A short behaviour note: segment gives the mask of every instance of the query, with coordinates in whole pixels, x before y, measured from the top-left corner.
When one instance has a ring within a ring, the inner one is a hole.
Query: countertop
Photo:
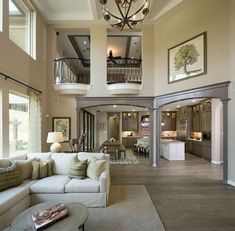
[[[193,139],[191,138],[186,139],[188,140],[198,142],[202,142],[202,140]]]
[[[161,138],[160,143],[166,143],[164,144],[171,143],[184,143],[186,142],[175,140],[171,140],[167,139],[169,140],[162,139]]]

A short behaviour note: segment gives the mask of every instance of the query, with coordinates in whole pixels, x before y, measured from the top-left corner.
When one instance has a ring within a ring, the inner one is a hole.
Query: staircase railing
[[[115,58],[111,60],[107,60],[107,84],[124,83],[134,83],[141,84],[142,82],[142,60],[129,58]]]
[[[55,84],[66,83],[75,83],[90,84],[90,60],[81,59],[77,58],[60,58],[62,59],[58,59],[54,60],[54,68]]]

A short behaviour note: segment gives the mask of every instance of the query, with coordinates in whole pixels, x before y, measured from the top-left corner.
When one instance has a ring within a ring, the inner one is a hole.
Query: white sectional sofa
[[[109,190],[110,184],[109,159],[109,155],[101,153],[90,153],[82,152],[78,153],[30,153],[13,159],[26,160],[30,160],[36,158],[43,162],[49,159],[53,159],[52,168],[53,175],[37,180],[25,179],[23,183],[15,187],[13,187],[4,191],[0,192],[0,230],[1,230],[9,225],[17,214],[29,207],[35,204],[48,201],[58,201],[63,203],[70,202],[80,202],[89,207],[106,207],[108,203]],[[93,156],[99,159],[106,159],[105,168],[98,179],[85,178],[81,180],[77,179],[71,179],[69,176],[69,172],[71,165],[76,157],[82,161],[88,159]],[[11,164],[11,159],[0,159],[0,166],[7,166]]]

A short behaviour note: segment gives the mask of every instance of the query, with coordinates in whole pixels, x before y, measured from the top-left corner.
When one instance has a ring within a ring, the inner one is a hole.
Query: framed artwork
[[[173,82],[182,80],[206,74],[206,37],[206,31],[200,34],[171,48],[168,49],[168,84]]]
[[[71,138],[71,118],[69,117],[53,117],[52,120],[52,131],[56,131],[61,132],[63,133],[64,141],[65,142],[69,142]]]

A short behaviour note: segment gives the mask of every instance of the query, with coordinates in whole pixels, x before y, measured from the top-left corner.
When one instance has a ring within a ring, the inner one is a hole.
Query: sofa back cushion
[[[98,159],[94,157],[91,157],[88,163],[87,171],[87,175],[89,178],[98,180],[101,174],[105,169],[105,165],[106,161],[105,159]]]
[[[22,183],[22,181],[20,175],[19,167],[18,167],[17,163],[12,163],[9,167],[5,168],[0,168],[0,192],[4,190],[18,185]]]
[[[53,174],[60,175],[69,175],[70,167],[74,164],[76,163],[77,159],[77,154],[73,153],[53,153],[52,152],[51,157],[53,161],[53,166],[52,168]]]
[[[94,158],[95,157],[97,159],[105,159],[105,154],[103,153],[97,153],[83,152],[79,152],[77,155],[79,160],[81,161],[90,160],[90,158]]]
[[[38,161],[42,162],[46,162],[46,161],[51,159],[51,153],[47,152],[42,153],[44,152],[40,153],[28,153],[27,155],[27,159],[36,158]]]

